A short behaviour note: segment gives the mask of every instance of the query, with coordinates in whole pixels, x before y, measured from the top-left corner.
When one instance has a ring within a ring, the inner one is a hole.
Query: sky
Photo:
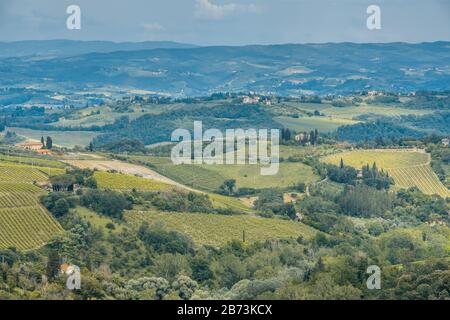
[[[0,41],[56,39],[125,41],[174,41],[202,45],[233,45],[299,43],[349,42],[413,42],[450,41],[450,0],[251,0],[74,0],[0,0]],[[68,16],[66,10],[69,5],[78,5],[81,10],[81,30],[67,30],[66,23]],[[379,5],[381,12],[381,30],[369,30],[366,25],[366,21],[369,16],[366,11],[369,5]]]

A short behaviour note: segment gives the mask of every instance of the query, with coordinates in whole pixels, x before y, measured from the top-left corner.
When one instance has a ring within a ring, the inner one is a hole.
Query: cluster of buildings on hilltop
[[[265,105],[271,105],[271,100],[266,98],[265,99],[261,99],[261,97],[257,96],[252,96],[254,97],[248,96],[244,96],[242,101],[244,105],[245,104],[255,104],[262,103]]]

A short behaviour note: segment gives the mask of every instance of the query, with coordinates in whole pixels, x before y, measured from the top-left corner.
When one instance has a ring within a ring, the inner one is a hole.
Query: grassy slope
[[[191,237],[197,245],[205,245],[220,246],[232,240],[242,240],[243,236],[243,232],[245,229],[246,241],[251,242],[268,240],[270,239],[295,238],[302,236],[306,238],[310,238],[315,235],[315,230],[300,223],[285,220],[275,219],[270,219],[244,215],[232,216],[183,213],[138,212],[132,211],[126,214],[126,220],[131,224],[137,227],[144,221],[153,222],[160,221],[169,228],[181,232],[185,233]]]
[[[168,191],[175,188],[173,186],[149,179],[123,174],[117,173],[99,172],[95,172],[94,175],[97,181],[99,188],[106,189],[110,189],[124,191],[130,191],[133,189],[140,191],[148,191],[152,192],[157,191]],[[216,208],[229,208],[249,213],[252,211],[240,201],[235,198],[214,194],[207,194]]]
[[[423,115],[428,114],[433,112],[433,110],[408,109],[395,106],[377,105],[373,105],[363,104],[358,106],[342,107],[334,107],[330,104],[313,104],[291,103],[286,103],[290,106],[299,109],[311,112],[317,110],[326,115],[334,118],[353,119],[358,116],[366,114],[374,114],[384,116],[389,116],[410,115],[408,114],[417,115]]]
[[[222,183],[228,179],[236,179],[238,188],[253,188],[288,187],[301,182],[309,183],[317,180],[317,178],[313,173],[311,168],[301,163],[281,163],[279,173],[273,176],[261,176],[259,165],[179,165],[177,166],[173,165],[169,158],[153,157],[132,157],[132,159],[139,160],[144,162],[155,168],[159,173],[188,186],[208,191],[217,191]]]
[[[308,132],[312,130],[316,129],[320,132],[327,133],[335,130],[339,127],[345,125],[350,125],[358,123],[358,121],[347,119],[340,118],[318,117],[304,117],[300,118],[282,117],[276,117],[276,121],[288,128],[294,130],[298,132],[304,131]]]
[[[166,191],[172,189],[171,186],[160,182],[135,176],[118,173],[99,172],[95,172],[94,176],[98,184],[98,187],[104,189],[112,189],[116,190],[129,191],[135,189],[141,191]]]
[[[27,138],[40,141],[42,136],[46,137],[48,136],[52,137],[54,144],[59,146],[71,148],[76,145],[81,146],[87,146],[91,142],[93,138],[100,133],[95,132],[85,131],[52,131],[34,130],[22,128],[8,128],[9,131],[14,131],[19,135],[27,137]]]

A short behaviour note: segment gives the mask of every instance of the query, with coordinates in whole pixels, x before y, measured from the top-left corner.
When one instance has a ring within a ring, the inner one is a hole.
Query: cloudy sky
[[[450,0],[196,0],[0,0],[0,41],[10,41],[36,39],[61,39],[130,41],[167,40],[204,45],[229,45],[283,43],[312,43],[349,41],[354,42],[391,42],[395,41],[414,42],[450,40]],[[73,3],[81,7],[81,30],[66,30],[66,8]],[[381,7],[381,30],[368,30],[366,26],[367,15],[366,8],[373,3]]]

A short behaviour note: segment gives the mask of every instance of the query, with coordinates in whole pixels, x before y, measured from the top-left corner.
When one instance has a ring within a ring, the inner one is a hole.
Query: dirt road
[[[139,176],[144,178],[153,180],[178,187],[179,188],[199,193],[204,193],[200,191],[189,187],[188,187],[160,174],[153,170],[147,167],[128,163],[117,160],[103,160],[99,159],[87,160],[67,160],[66,158],[63,162],[75,167],[83,169],[96,169],[100,171],[115,171],[126,174],[130,175]]]

